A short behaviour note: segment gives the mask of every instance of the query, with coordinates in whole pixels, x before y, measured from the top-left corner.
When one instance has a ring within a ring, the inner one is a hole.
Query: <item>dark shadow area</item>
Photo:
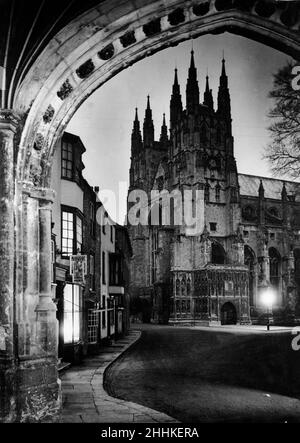
[[[220,330],[196,330],[181,328],[147,326],[144,330],[140,341],[110,368],[106,375],[106,387],[111,395],[141,404],[166,413],[183,422],[300,422],[300,381],[299,377],[300,361],[300,352],[292,351],[291,342],[293,337],[290,332],[278,333],[227,332]]]

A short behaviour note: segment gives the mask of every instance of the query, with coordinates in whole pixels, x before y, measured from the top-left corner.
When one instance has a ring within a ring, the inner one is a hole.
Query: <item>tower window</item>
[[[215,222],[211,222],[210,225],[210,231],[214,231],[213,232],[217,231],[217,223]]]
[[[211,257],[211,262],[214,264],[224,264],[225,262],[225,252],[223,248],[220,244],[214,243],[212,244]]]
[[[209,185],[208,182],[205,186],[204,191],[204,198],[205,202],[209,202],[210,194],[209,189]]]

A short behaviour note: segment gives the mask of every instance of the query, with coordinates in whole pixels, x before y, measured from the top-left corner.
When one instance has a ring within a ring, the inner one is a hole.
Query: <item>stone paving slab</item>
[[[167,415],[135,403],[126,401],[109,396],[103,386],[104,374],[107,368],[122,354],[140,338],[141,332],[132,329],[127,337],[113,344],[102,349],[99,354],[85,359],[81,366],[71,366],[65,373],[61,375],[63,406],[60,421],[63,423],[175,423],[178,421]]]

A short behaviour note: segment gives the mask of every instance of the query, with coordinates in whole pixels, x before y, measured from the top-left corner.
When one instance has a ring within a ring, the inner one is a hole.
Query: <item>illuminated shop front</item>
[[[72,360],[80,359],[80,355],[82,351],[81,347],[82,335],[82,289],[80,285],[66,283],[63,295],[64,308],[63,327],[64,355],[68,357]]]

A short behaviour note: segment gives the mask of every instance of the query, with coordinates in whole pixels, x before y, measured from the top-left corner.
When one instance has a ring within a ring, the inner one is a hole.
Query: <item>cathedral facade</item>
[[[191,190],[193,196],[199,191],[202,207],[200,229],[192,232],[185,223],[175,223],[174,218],[165,223],[160,216],[160,223],[152,224],[151,213],[154,207],[149,205],[149,223],[128,226],[133,252],[131,267],[131,297],[140,303],[144,321],[175,324],[244,324],[265,322],[271,308],[273,321],[279,324],[295,324],[300,316],[300,185],[296,183],[238,173],[234,152],[234,140],[232,134],[231,101],[224,58],[222,63],[217,102],[215,106],[207,75],[203,101],[200,96],[193,50],[186,87],[186,108],[184,108],[176,69],[170,104],[170,128],[168,132],[164,115],[159,141],[155,141],[151,107],[149,96],[142,131],[136,110],[132,134],[130,181],[129,193],[140,188],[150,197],[153,191],[168,192]],[[266,290],[272,290],[274,300],[268,310],[263,303],[263,296]]]

